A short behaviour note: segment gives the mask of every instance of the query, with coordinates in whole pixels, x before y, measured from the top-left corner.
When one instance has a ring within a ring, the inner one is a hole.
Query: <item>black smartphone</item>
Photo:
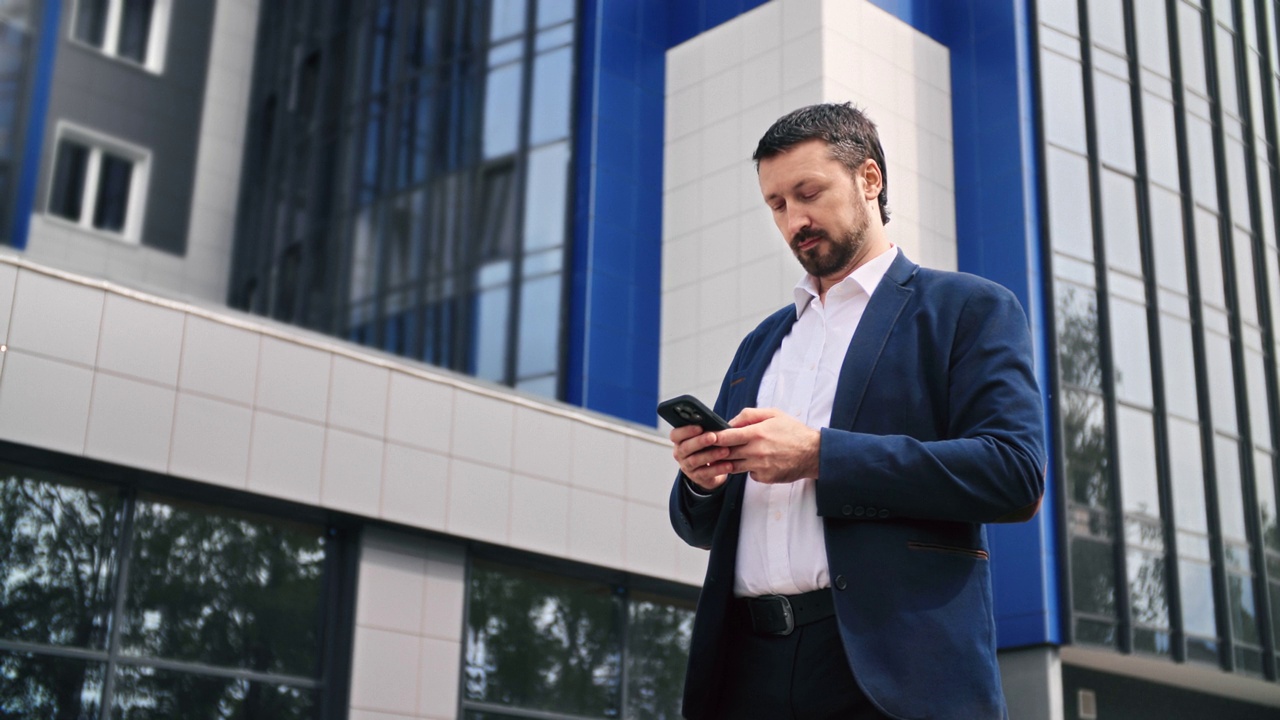
[[[696,398],[690,395],[682,395],[661,402],[657,407],[658,414],[674,427],[680,427],[688,425],[700,425],[704,431],[717,431],[730,429],[730,425],[726,421]]]

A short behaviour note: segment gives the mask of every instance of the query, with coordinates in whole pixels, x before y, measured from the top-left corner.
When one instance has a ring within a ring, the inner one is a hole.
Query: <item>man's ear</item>
[[[863,163],[859,169],[859,177],[863,180],[864,188],[864,195],[867,200],[876,200],[883,189],[883,177],[880,169],[875,161],[868,157]]]

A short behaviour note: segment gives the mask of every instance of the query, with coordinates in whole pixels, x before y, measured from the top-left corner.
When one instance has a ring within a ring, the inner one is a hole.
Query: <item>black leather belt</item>
[[[835,614],[833,594],[829,587],[793,596],[776,595],[735,599],[745,625],[756,634],[779,635],[789,635],[798,627],[830,617]]]

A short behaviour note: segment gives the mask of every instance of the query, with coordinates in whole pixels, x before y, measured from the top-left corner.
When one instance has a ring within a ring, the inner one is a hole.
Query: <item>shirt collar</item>
[[[831,287],[827,293],[827,299],[843,300],[864,292],[870,297],[899,253],[897,246],[891,244],[889,249],[855,269],[851,274]],[[794,287],[793,292],[797,318],[801,316],[813,300],[819,298],[819,288],[817,278],[806,273]]]

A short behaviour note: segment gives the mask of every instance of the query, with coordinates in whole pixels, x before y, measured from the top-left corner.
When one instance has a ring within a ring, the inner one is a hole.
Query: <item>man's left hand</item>
[[[767,484],[788,483],[804,478],[816,478],[819,470],[820,432],[805,425],[793,417],[775,408],[746,408],[730,421],[731,429],[717,432],[718,444],[731,449],[727,460],[732,461],[732,472],[750,472],[756,481]]]

